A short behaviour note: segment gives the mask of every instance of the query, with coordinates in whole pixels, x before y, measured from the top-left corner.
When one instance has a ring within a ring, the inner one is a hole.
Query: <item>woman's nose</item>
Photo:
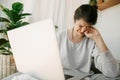
[[[87,27],[83,27],[82,30],[82,32],[85,32],[87,29]]]

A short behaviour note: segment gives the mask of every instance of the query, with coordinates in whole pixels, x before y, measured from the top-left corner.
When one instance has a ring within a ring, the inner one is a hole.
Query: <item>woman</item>
[[[120,0],[98,0],[98,9],[102,11],[103,10],[113,6],[119,4],[120,2]]]
[[[97,69],[98,69],[106,76],[111,77],[115,77],[119,75],[119,65],[112,55],[110,51],[105,44],[98,30],[94,27],[92,26],[96,23],[97,19],[97,10],[95,7],[85,4],[87,5],[83,5],[77,8],[74,15],[74,26],[72,29],[62,30],[57,33],[57,36],[59,45],[60,53],[62,61],[62,66],[63,64],[65,74],[69,75],[69,74],[73,76],[80,75],[78,74],[82,72],[85,73],[90,74],[91,63],[92,57],[94,58],[94,62]]]

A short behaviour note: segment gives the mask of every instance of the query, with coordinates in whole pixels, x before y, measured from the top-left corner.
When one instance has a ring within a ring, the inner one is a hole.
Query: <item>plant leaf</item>
[[[9,55],[13,53],[8,49],[4,48],[6,47],[1,47],[0,49],[2,52],[2,54],[7,55]]]
[[[0,22],[11,22],[6,18],[0,17]]]
[[[17,23],[16,21],[15,27],[17,28],[28,24],[30,23],[26,22],[19,21]]]
[[[23,22],[21,26],[23,26],[29,24],[28,22]]]
[[[7,30],[3,29],[4,30],[0,30],[0,33],[5,33],[7,36]]]
[[[9,25],[7,28],[7,30],[11,30],[15,28],[15,24],[11,22],[12,23],[7,24]]]
[[[16,22],[15,26],[17,27],[15,28],[22,26],[29,24],[30,23],[26,22],[18,21],[19,22]]]
[[[15,28],[17,28],[21,26],[22,22],[23,21],[17,21],[15,24]]]
[[[59,28],[57,27],[59,26],[55,25],[55,29]]]
[[[1,38],[0,41],[0,46],[1,46],[7,42],[9,41],[3,38]]]
[[[16,11],[12,10],[10,11],[11,13],[12,21],[14,24],[21,19],[19,15]]]
[[[6,8],[4,8],[3,11],[8,17],[11,15],[10,12],[10,10]]]
[[[14,22],[13,17],[11,14],[11,10],[10,10],[6,8],[4,8],[3,11],[12,22]]]
[[[3,11],[4,8],[2,4],[0,4],[0,7]]]
[[[22,11],[23,10],[23,6],[25,6],[20,2],[16,2],[12,4],[12,9],[18,12],[18,13]]]
[[[20,14],[20,16],[28,16],[32,14],[29,13],[22,13],[24,14]]]
[[[7,43],[2,44],[3,47],[11,48],[9,41],[5,42]]]

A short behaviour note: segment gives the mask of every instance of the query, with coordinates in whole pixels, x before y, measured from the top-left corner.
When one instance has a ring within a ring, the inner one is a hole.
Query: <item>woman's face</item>
[[[80,20],[76,20],[75,23],[74,30],[78,33],[76,34],[84,36],[84,32],[88,30],[86,29],[88,29],[92,26],[84,20],[82,19],[78,19]]]

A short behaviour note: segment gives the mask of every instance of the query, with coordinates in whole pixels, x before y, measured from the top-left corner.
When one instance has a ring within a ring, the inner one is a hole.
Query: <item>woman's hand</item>
[[[88,28],[85,32],[85,35],[89,38],[93,39],[96,43],[101,52],[105,52],[109,50],[108,49],[105,43],[104,42],[104,41],[101,36],[99,32],[96,28],[90,27],[92,28]]]
[[[90,38],[94,40],[96,40],[96,38],[101,36],[99,32],[96,28],[92,27],[90,28],[88,28],[85,32],[86,37]]]

